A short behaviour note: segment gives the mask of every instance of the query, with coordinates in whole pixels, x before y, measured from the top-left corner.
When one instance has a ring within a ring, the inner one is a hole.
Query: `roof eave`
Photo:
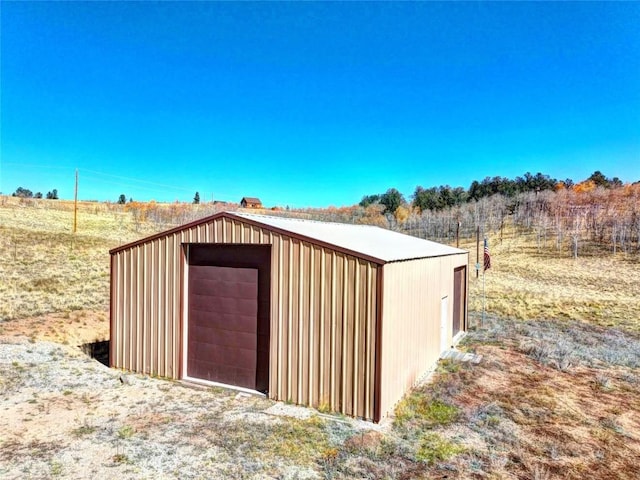
[[[409,261],[420,260],[432,258],[436,258],[452,256],[466,254],[467,256],[470,252],[462,249],[458,252],[444,253],[435,255],[431,255],[414,257],[403,258],[397,259],[387,260],[383,263],[395,263]]]
[[[236,214],[231,212],[227,212],[231,218],[234,218],[255,226],[268,229],[306,242],[324,247],[352,256],[381,265],[386,263],[388,261],[353,250],[311,237],[284,229],[282,228],[263,223],[243,215]]]
[[[213,221],[219,218],[226,218],[238,220],[254,226],[271,230],[275,232],[313,244],[328,248],[357,258],[381,265],[389,261],[346,248],[281,228],[266,224],[250,218],[230,212],[225,211],[167,230],[115,248],[108,252],[113,255],[125,250],[138,246],[175,233]]]
[[[230,213],[228,212],[221,212],[214,214],[183,225],[178,226],[168,230],[157,233],[112,249],[108,252],[113,255],[120,252],[152,241],[172,234],[184,230],[207,223],[221,217],[229,217]]]

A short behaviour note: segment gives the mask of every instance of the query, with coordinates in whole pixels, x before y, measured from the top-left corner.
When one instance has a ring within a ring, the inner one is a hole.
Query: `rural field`
[[[125,206],[87,202],[79,205],[77,234],[73,234],[73,210],[70,202],[0,197],[0,478],[108,478],[369,479],[638,479],[640,460],[640,268],[639,253],[596,252],[574,258],[568,253],[539,247],[533,232],[488,232],[493,266],[485,273],[486,315],[481,321],[483,275],[475,276],[475,240],[462,240],[461,247],[470,249],[470,330],[458,349],[483,356],[479,364],[442,359],[430,381],[414,390],[397,406],[394,418],[377,425],[221,389],[197,388],[173,381],[112,370],[82,352],[81,345],[108,340],[109,249],[171,226],[170,217],[152,217]],[[212,213],[201,206],[191,216]]]

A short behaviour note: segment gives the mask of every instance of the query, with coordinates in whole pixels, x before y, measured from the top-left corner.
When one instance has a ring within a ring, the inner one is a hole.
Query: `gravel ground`
[[[329,448],[339,445],[359,430],[374,425],[344,419],[328,420],[305,409],[289,408],[263,398],[220,389],[196,388],[176,382],[123,373],[106,367],[70,346],[46,342],[30,342],[25,339],[4,338],[0,344],[0,479],[45,478],[104,479],[151,478],[155,479],[238,478],[265,478],[292,479],[321,478],[313,456],[287,443],[288,431],[308,427],[311,437]]]

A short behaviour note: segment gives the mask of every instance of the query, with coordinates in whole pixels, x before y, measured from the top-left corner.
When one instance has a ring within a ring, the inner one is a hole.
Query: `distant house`
[[[243,197],[240,203],[243,208],[250,208],[259,209],[263,208],[262,202],[258,198],[250,197]]]

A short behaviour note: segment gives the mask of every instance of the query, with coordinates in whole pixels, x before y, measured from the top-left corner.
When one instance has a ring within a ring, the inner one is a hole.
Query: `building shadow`
[[[110,360],[109,356],[110,348],[110,341],[108,340],[82,344],[79,347],[84,353],[108,367],[110,366]]]

